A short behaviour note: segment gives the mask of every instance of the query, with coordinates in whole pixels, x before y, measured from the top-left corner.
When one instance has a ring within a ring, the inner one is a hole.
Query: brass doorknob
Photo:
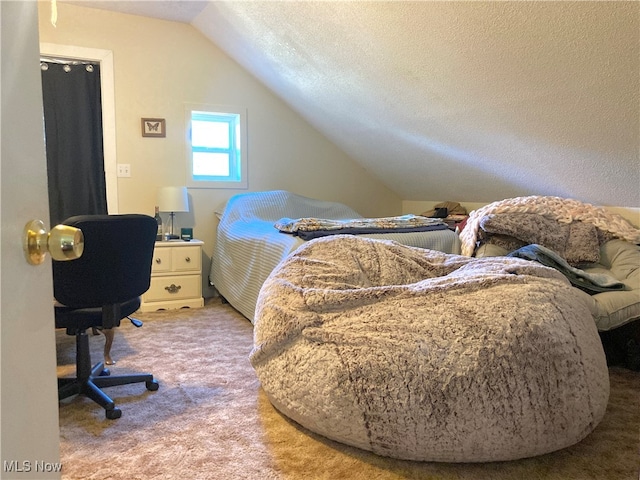
[[[46,231],[44,224],[41,220],[32,220],[25,225],[23,236],[23,248],[27,262],[32,265],[38,265],[43,263],[48,251],[51,255],[52,259],[58,261],[65,261],[74,260],[81,257],[84,249],[84,237],[82,231],[77,228],[65,225],[58,225],[52,228],[50,232]]]

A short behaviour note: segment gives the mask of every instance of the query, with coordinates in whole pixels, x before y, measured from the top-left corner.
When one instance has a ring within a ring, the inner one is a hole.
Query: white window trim
[[[185,119],[185,142],[186,184],[189,188],[212,189],[248,189],[247,121],[247,108],[241,107],[224,105],[194,104],[189,103],[184,105]],[[215,113],[221,113],[236,114],[240,116],[240,134],[241,162],[240,166],[241,174],[241,179],[238,181],[197,181],[193,179],[193,173],[191,140],[190,135],[192,111],[199,111]]]

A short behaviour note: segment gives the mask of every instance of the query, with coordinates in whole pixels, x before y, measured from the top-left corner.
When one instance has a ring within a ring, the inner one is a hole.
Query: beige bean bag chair
[[[476,259],[352,236],[318,238],[303,245],[275,269],[260,290],[256,311],[252,363],[268,397],[277,409],[308,429],[329,438],[386,456],[412,460],[458,462],[480,462],[517,459],[543,454],[575,444],[591,432],[603,417],[609,396],[608,373],[604,353],[589,308],[564,277],[554,270],[520,259],[497,257]]]

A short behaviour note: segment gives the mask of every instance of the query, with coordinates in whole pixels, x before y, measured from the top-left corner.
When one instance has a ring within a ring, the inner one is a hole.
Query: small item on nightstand
[[[161,217],[159,213],[159,208],[157,205],[155,208],[155,214],[154,219],[156,220],[158,227],[156,238],[156,241],[161,241],[163,238],[163,226]]]
[[[450,230],[461,231],[466,223],[468,217],[466,208],[460,205],[460,203],[448,201],[434,205],[433,209],[421,213],[420,215],[433,218],[441,218],[448,226]]]
[[[421,216],[432,217],[436,217],[438,210],[441,210],[440,214],[445,213],[445,217],[449,215],[466,215],[467,211],[465,207],[461,206],[458,202],[447,201],[434,205],[433,209],[424,212],[420,214]]]
[[[191,241],[193,237],[193,229],[191,228],[181,228],[181,239],[185,241]]]
[[[445,207],[441,208],[435,208],[435,211],[431,217],[436,218],[446,218],[448,215],[448,209]]]

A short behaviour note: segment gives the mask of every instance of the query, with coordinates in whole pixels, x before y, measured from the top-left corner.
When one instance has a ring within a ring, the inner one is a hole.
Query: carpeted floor
[[[595,431],[579,444],[561,451],[539,457],[511,462],[484,464],[445,464],[398,461],[336,443],[309,432],[280,415],[270,404],[262,391],[248,360],[252,344],[252,325],[228,305],[212,299],[204,308],[139,314],[145,325],[137,329],[126,320],[117,332],[112,353],[117,364],[111,368],[112,374],[142,371],[154,373],[160,384],[158,392],[147,392],[143,384],[115,387],[107,390],[124,414],[117,420],[106,420],[102,409],[84,397],[70,398],[60,403],[60,445],[64,479],[175,479],[186,480],[209,479],[352,479],[509,480],[513,479],[602,480],[638,480],[640,469],[640,373],[618,368],[611,368],[611,394],[607,414]],[[74,338],[57,331],[59,375],[73,375],[75,351]],[[91,336],[92,360],[100,361],[104,338]]]

